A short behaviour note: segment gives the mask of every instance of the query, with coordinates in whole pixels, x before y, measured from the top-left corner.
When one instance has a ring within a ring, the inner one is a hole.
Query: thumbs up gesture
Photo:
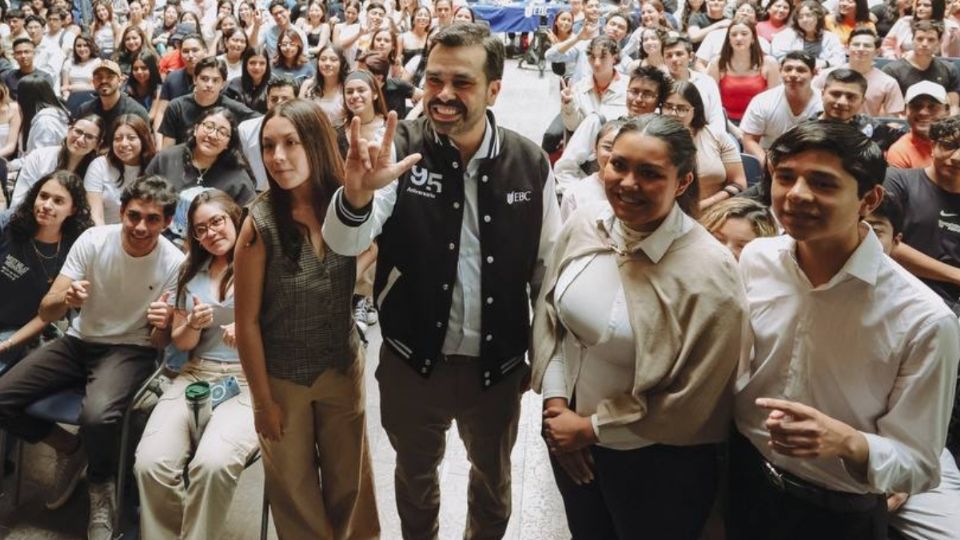
[[[151,303],[148,308],[147,313],[147,317],[148,323],[158,329],[162,330],[166,329],[169,325],[173,310],[172,306],[167,303],[170,295],[169,291],[162,294],[158,300]]]
[[[187,316],[186,324],[195,330],[201,330],[211,325],[213,321],[213,309],[211,305],[203,303],[196,295],[192,296],[193,304],[193,308]]]

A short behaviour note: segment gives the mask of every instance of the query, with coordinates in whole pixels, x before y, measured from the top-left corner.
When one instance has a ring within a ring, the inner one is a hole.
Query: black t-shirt
[[[149,127],[151,124],[149,115],[146,109],[135,100],[125,94],[121,94],[119,100],[115,106],[108,111],[104,110],[100,98],[96,97],[80,106],[74,118],[80,118],[92,114],[98,115],[102,118],[105,132],[102,141],[104,146],[110,145],[113,139],[112,127],[115,119],[124,114],[132,114],[138,116],[146,122]]]
[[[165,177],[178,193],[190,187],[197,186],[215,188],[225,192],[241,205],[245,205],[256,198],[255,183],[245,167],[228,165],[226,160],[222,157],[207,170],[201,173],[192,162],[191,153],[184,144],[178,144],[159,152],[148,165],[145,170],[146,175],[158,174]]]
[[[724,19],[723,17],[716,19],[711,18],[704,12],[697,12],[688,18],[688,27],[696,26],[697,28],[703,29],[711,25]]]
[[[19,69],[12,69],[3,73],[2,77],[3,81],[9,89],[11,97],[15,100],[18,96],[17,89],[21,79],[29,75],[37,75],[49,82],[52,89],[54,82],[52,78],[49,74],[38,69],[34,69],[34,71],[28,74],[24,73]]]
[[[923,169],[908,169],[888,168],[884,186],[888,193],[901,204],[904,212],[903,241],[908,245],[937,260],[950,265],[960,267],[960,194],[947,192],[936,185],[926,174]],[[923,281],[942,297],[952,306],[960,297],[960,287],[949,283],[925,279]]]
[[[69,250],[68,242],[63,242],[59,245],[36,242],[36,250],[33,242],[17,243],[13,241],[8,225],[10,212],[2,212],[0,216],[0,295],[3,299],[0,303],[0,329],[6,330],[19,328],[36,316],[40,302],[59,273]],[[44,257],[38,257],[37,251]]]
[[[243,87],[242,82],[242,77],[237,77],[230,81],[222,94],[240,103],[253,110],[264,114],[267,112],[266,101],[266,96],[267,82],[265,82],[251,92],[247,92]]]
[[[918,82],[929,81],[942,85],[948,92],[960,92],[960,76],[954,66],[935,58],[926,70],[922,71],[916,68],[905,59],[901,59],[889,63],[883,67],[882,71],[896,79],[904,96],[909,87]]]
[[[218,106],[222,106],[230,110],[237,118],[237,124],[258,114],[258,113],[227,97],[222,96],[213,104],[207,107],[200,106],[196,101],[193,95],[186,95],[171,101],[164,114],[159,131],[162,135],[173,138],[177,144],[186,142],[192,129],[206,110]]]
[[[398,118],[403,119],[407,113],[407,109],[406,100],[413,97],[414,92],[414,86],[410,83],[401,79],[389,78],[385,83],[383,89],[384,97],[388,110],[397,112]]]
[[[160,97],[162,100],[171,101],[179,97],[192,93],[194,85],[193,79],[186,71],[186,69],[180,69],[169,72],[161,87],[161,93]]]

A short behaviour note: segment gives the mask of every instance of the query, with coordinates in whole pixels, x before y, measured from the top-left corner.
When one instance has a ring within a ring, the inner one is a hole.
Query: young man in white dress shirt
[[[839,122],[805,122],[776,139],[768,151],[771,205],[787,235],[754,241],[744,249],[740,262],[749,301],[755,341],[751,357],[745,357],[737,387],[735,418],[738,430],[731,447],[731,504],[727,537],[767,539],[824,538],[887,539],[887,493],[921,493],[937,486],[960,355],[960,327],[956,317],[933,292],[884,254],[880,241],[862,220],[882,201],[885,164],[881,150],[853,127]]]

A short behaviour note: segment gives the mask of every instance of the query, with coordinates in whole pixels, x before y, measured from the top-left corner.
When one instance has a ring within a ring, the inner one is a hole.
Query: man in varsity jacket
[[[503,44],[481,25],[459,22],[437,33],[429,52],[424,85],[425,117],[396,126],[392,114],[384,140],[392,140],[398,162],[393,165],[389,145],[381,149],[359,138],[359,122],[352,125],[345,184],[332,201],[323,226],[324,239],[335,252],[356,256],[376,238],[379,248],[374,294],[380,313],[384,341],[377,376],[380,383],[382,423],[397,454],[396,495],[404,538],[437,538],[440,492],[436,470],[443,457],[446,431],[455,419],[471,463],[467,538],[502,538],[510,516],[510,453],[516,439],[521,397],[528,385],[529,369],[524,359],[528,343],[530,306],[539,285],[535,278],[560,224],[553,177],[546,155],[532,142],[498,125],[487,107],[494,104],[501,87],[504,53]]]

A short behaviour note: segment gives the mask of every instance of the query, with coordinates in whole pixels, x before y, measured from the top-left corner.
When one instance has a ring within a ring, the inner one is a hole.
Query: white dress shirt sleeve
[[[877,434],[864,433],[869,444],[868,483],[876,492],[889,493],[896,492],[919,493],[937,486],[940,480],[939,457],[945,443],[957,378],[957,367],[960,356],[960,329],[956,318],[950,316],[931,322],[906,343],[903,353],[906,359],[901,366],[897,382],[888,399],[889,405],[888,412],[877,420]]]

